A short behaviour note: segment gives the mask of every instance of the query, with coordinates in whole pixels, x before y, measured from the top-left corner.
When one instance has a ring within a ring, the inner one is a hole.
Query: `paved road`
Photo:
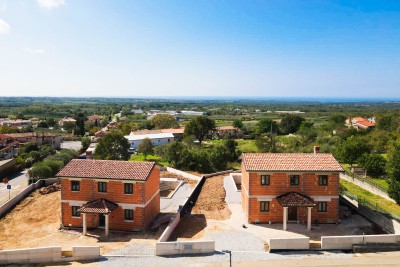
[[[20,192],[28,186],[28,180],[27,171],[29,170],[24,170],[24,171],[16,173],[12,175],[8,176],[9,182],[11,186],[11,190],[10,192],[12,197],[19,193]],[[8,201],[9,197],[9,190],[7,190],[6,185],[2,183],[0,185],[0,205]]]

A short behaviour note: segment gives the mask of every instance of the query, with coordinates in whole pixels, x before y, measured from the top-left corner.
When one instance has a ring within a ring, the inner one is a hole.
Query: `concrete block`
[[[309,238],[307,237],[302,237],[298,238],[270,238],[268,241],[270,249],[270,251],[283,250],[308,250],[309,248]]]
[[[74,246],[76,247],[72,247],[72,251],[73,259],[76,260],[89,260],[98,259],[100,256],[100,247],[96,246]]]

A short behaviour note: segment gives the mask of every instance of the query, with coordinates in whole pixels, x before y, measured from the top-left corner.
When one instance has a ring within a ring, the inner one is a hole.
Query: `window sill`
[[[75,191],[71,190],[71,192],[79,193],[81,191]]]
[[[260,211],[260,213],[265,213],[263,214],[267,213],[266,214],[270,212],[268,211]]]
[[[135,221],[133,220],[124,220],[124,222],[133,223]]]
[[[71,216],[72,218],[79,219],[82,217],[80,216]]]

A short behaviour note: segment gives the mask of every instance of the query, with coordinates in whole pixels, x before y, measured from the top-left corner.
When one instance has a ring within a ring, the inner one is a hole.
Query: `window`
[[[78,209],[80,209],[80,206],[73,206],[71,207],[72,209],[72,217],[80,217],[80,212],[79,214]]]
[[[80,191],[80,181],[71,181],[71,191]]]
[[[261,175],[261,185],[269,185],[270,183],[270,175]]]
[[[290,185],[299,185],[299,177],[300,179],[299,175],[290,175]]]
[[[319,175],[319,180],[318,184],[321,186],[328,185],[328,175]]]
[[[260,211],[263,212],[269,212],[269,201],[261,201],[260,204]]]
[[[327,202],[318,202],[318,212],[327,212]]]
[[[129,209],[125,209],[124,212],[124,216],[125,220],[131,220],[132,222],[133,218],[133,210]]]
[[[124,186],[124,193],[127,194],[133,194],[133,184],[129,183],[125,183]]]
[[[98,182],[98,192],[107,192],[107,183],[105,182]]]

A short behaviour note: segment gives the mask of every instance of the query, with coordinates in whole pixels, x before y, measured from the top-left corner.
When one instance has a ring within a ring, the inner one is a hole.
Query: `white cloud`
[[[65,0],[37,0],[37,4],[38,3],[40,7],[48,9],[51,9],[56,8],[65,4]]]
[[[10,29],[10,25],[6,22],[4,20],[0,19],[0,35],[9,33],[11,28]]]
[[[45,50],[41,49],[40,49],[25,48],[24,47],[23,52],[34,54],[44,54],[45,52]]]

